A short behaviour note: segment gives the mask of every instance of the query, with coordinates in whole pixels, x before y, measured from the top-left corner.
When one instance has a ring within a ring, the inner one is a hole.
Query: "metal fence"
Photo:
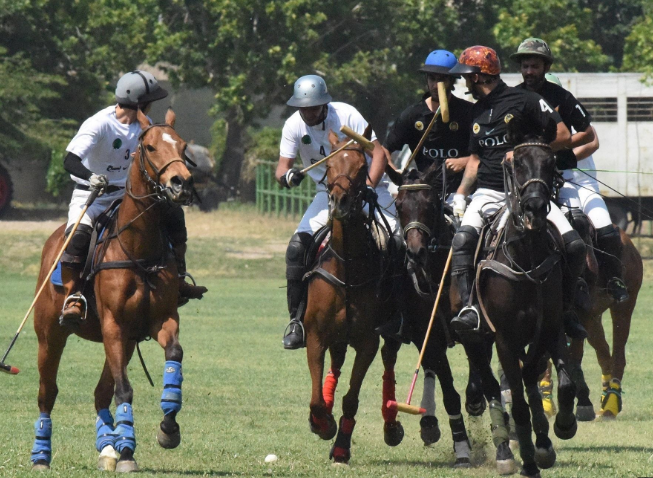
[[[275,178],[275,172],[277,165],[277,161],[258,161],[256,168],[256,203],[258,211],[262,213],[290,216],[294,217],[303,214],[314,198],[316,191],[316,187],[314,182],[307,177],[299,186],[291,189],[283,189],[277,182]]]

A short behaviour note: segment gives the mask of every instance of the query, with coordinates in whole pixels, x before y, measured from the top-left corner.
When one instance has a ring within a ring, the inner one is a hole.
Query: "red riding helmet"
[[[489,47],[476,45],[468,48],[463,51],[459,59],[459,63],[450,70],[450,74],[455,75],[481,73],[494,76],[499,75],[501,71],[501,64],[496,51]]]

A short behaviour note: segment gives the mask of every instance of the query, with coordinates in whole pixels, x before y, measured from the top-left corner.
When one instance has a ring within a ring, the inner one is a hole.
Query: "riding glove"
[[[282,187],[283,186],[290,189],[297,186],[301,183],[305,176],[300,169],[296,168],[292,168],[285,173],[281,178]]]
[[[370,203],[374,203],[378,197],[378,196],[374,188],[368,185],[365,190],[363,194],[363,198],[368,204]]]
[[[92,174],[89,179],[90,187],[94,189],[98,189],[101,191],[108,187],[109,183],[108,179],[106,175]]]
[[[463,217],[467,206],[465,194],[455,194],[453,198],[453,213],[455,217],[461,218]]]

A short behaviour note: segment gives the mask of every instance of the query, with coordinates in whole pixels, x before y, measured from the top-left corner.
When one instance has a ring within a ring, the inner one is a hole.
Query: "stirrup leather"
[[[68,296],[65,300],[62,308],[61,315],[63,317],[64,312],[70,302],[80,302],[83,306],[83,315],[82,320],[86,320],[87,316],[88,303],[86,299],[81,292],[77,292]]]
[[[476,306],[472,305],[470,305],[463,307],[460,311],[457,317],[461,317],[466,311],[471,311],[476,315],[477,321],[477,326],[473,329],[470,330],[476,332],[480,330],[481,326],[481,319],[480,314]]]

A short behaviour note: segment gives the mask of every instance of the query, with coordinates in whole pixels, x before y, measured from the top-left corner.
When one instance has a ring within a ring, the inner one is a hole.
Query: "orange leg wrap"
[[[326,406],[328,413],[331,414],[334,404],[334,398],[335,392],[340,374],[340,370],[329,370],[325,379],[323,390],[323,396]]]
[[[394,371],[385,371],[383,375],[383,394],[382,415],[385,423],[392,423],[396,421],[398,411],[387,408],[387,401],[396,401],[395,390],[395,376]]]

